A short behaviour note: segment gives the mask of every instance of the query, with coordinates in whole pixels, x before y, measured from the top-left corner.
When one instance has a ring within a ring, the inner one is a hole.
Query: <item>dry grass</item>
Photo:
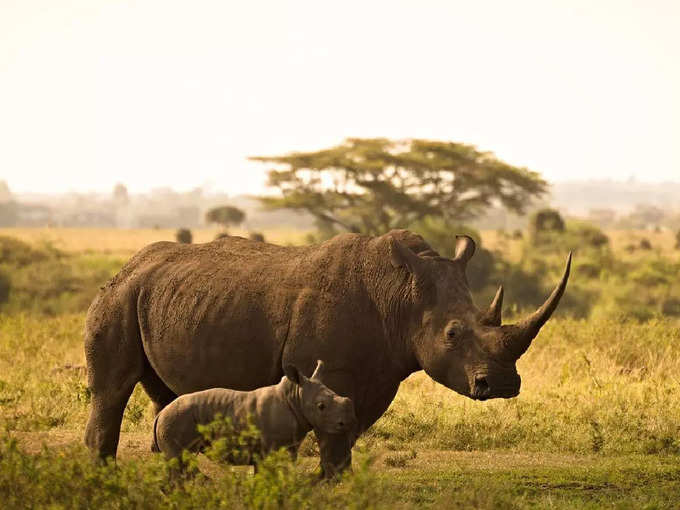
[[[0,236],[10,236],[32,244],[39,244],[43,242],[49,242],[59,249],[72,253],[93,252],[118,255],[130,255],[149,244],[158,241],[175,241],[175,229],[127,229],[105,228],[0,228]],[[294,229],[281,228],[261,231],[268,242],[284,245],[289,244],[303,244],[308,232]],[[194,244],[212,241],[221,230],[208,228],[192,230]],[[247,237],[248,231],[232,229],[229,234]]]

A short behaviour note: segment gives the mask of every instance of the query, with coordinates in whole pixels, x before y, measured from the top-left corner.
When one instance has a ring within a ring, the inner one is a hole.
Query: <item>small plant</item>
[[[647,250],[652,250],[652,245],[648,238],[642,238],[640,241],[639,245],[639,249],[649,251]]]
[[[251,232],[249,235],[249,239],[255,241],[261,242],[265,242],[265,238],[263,234],[259,232]]]
[[[397,452],[393,454],[386,455],[383,461],[386,466],[390,467],[394,467],[401,468],[406,467],[408,461],[413,460],[417,457],[417,452],[413,449],[408,452]]]
[[[218,414],[212,422],[206,425],[198,425],[198,431],[209,446],[205,453],[207,457],[214,461],[239,465],[248,464],[259,461],[262,457],[261,436],[259,431],[251,419],[243,427],[236,427],[230,418]]]
[[[191,244],[193,239],[192,233],[189,229],[181,228],[176,231],[175,236],[177,242],[184,244]]]

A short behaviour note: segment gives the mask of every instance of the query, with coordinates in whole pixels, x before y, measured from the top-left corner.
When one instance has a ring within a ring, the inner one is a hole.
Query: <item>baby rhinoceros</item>
[[[256,454],[262,455],[282,447],[287,448],[294,460],[299,446],[309,431],[313,429],[327,433],[334,434],[348,431],[357,422],[352,399],[339,396],[322,383],[323,362],[319,360],[312,376],[307,379],[294,365],[287,365],[284,369],[285,375],[278,384],[249,391],[240,391],[218,388],[182,395],[165,407],[157,416],[154,422],[153,450],[163,452],[168,459],[181,457],[182,451],[201,452],[207,445],[197,429],[198,425],[210,424],[218,414],[230,419],[236,432],[249,422],[256,426],[260,433],[259,443]],[[246,454],[247,463],[254,464],[256,458]]]

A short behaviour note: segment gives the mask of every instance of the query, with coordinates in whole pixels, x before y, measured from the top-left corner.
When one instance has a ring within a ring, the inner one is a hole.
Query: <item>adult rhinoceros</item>
[[[284,365],[293,364],[310,374],[318,358],[326,361],[326,384],[336,392],[354,399],[358,428],[346,435],[319,434],[322,470],[327,477],[348,466],[354,439],[381,416],[393,399],[402,379],[423,368],[433,379],[463,395],[478,400],[515,397],[521,385],[515,364],[555,309],[565,289],[569,273],[570,259],[561,281],[543,306],[520,323],[501,326],[502,287],[488,309],[481,312],[473,303],[465,276],[466,265],[476,249],[472,239],[459,235],[453,260],[439,256],[420,236],[401,229],[376,238],[346,233],[317,246],[283,247],[231,236],[205,244],[187,245],[165,242],[155,243],[138,252],[100,292],[91,305],[86,321],[85,348],[92,405],[84,440],[95,457],[115,456],[124,408],[135,385],[140,381],[158,411],[178,395],[214,387],[248,390],[277,383],[282,378]]]

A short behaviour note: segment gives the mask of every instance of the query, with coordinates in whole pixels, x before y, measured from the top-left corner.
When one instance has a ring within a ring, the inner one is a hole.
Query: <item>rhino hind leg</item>
[[[147,362],[144,373],[141,379],[142,386],[152,402],[154,414],[157,417],[161,410],[178,397],[177,395],[169,389]],[[153,436],[150,447],[151,451],[156,451],[155,448],[157,447],[155,438]]]
[[[93,392],[91,404],[91,410],[85,433],[85,442],[95,460],[104,462],[107,458],[115,459],[118,445],[123,414],[128,400],[136,384],[122,386],[115,391],[109,391],[104,395]]]
[[[145,391],[151,400],[154,407],[154,416],[158,415],[161,410],[171,402],[177,398],[177,395],[164,383],[153,369],[147,362],[144,372],[141,378],[141,383]]]
[[[144,372],[144,356],[135,321],[121,321],[115,311],[107,313],[92,306],[88,315],[85,331],[85,350],[88,378],[88,386],[91,393],[90,413],[85,433],[85,443],[89,449],[94,460],[103,461],[109,457],[115,458],[117,450],[124,410],[135,386],[141,379]]]

